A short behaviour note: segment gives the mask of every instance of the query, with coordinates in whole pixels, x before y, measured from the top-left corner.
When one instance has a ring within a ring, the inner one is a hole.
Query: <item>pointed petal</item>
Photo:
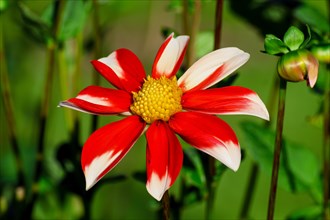
[[[200,112],[210,114],[236,114],[251,115],[259,117],[266,120],[269,120],[269,115],[267,109],[262,101],[257,94],[253,91],[249,89],[243,87],[235,86],[229,86],[227,87],[219,88],[203,90],[199,90],[183,94],[181,103],[183,108],[186,110]]]
[[[103,77],[109,81],[113,85],[119,89],[125,90],[129,92],[138,91],[143,83],[146,76],[144,69],[139,59],[134,53],[127,49],[118,49],[112,53],[107,57],[102,58],[98,60],[94,60],[91,62],[96,70],[103,75]]]
[[[89,86],[80,92],[77,97],[59,103],[59,107],[65,107],[69,108],[83,112],[93,114],[117,114],[129,112],[131,110],[129,109],[131,102],[131,95],[125,91],[113,89],[105,88],[97,86]]]
[[[309,63],[307,64],[308,72],[307,83],[312,89],[316,83],[318,75],[318,69],[319,65],[318,61],[313,55],[309,55],[308,59]]]
[[[233,72],[245,63],[246,63],[249,58],[249,54],[237,48],[232,47],[228,48],[223,48],[212,52],[206,55],[200,59],[189,68],[182,76],[178,81],[178,85],[185,91],[194,91],[198,90],[205,89],[215,84]]]
[[[170,127],[178,134],[188,143],[200,150],[210,155],[220,161],[228,167],[235,171],[237,170],[240,164],[241,157],[240,148],[238,141],[234,132],[229,125],[217,117],[212,115],[206,115],[201,113],[191,112],[179,112],[172,116],[169,122]]]
[[[165,76],[169,78],[175,75],[180,67],[182,63],[186,50],[189,39],[189,36],[179,36],[176,38],[173,37],[173,32],[165,41],[162,45],[158,51],[155,59],[154,62],[152,70],[152,77],[154,78],[158,78],[161,76]]]
[[[82,152],[81,162],[85,177],[86,181],[86,190],[90,189],[94,185],[107,173],[118,164],[131,148],[142,133],[144,129],[145,125],[138,116],[131,116],[119,121],[115,122],[107,125],[95,131],[88,139],[84,145]]]
[[[183,152],[179,141],[173,132],[165,122],[161,121],[155,121],[151,125],[146,133],[147,143],[147,182],[146,186],[149,193],[156,199],[160,201],[165,191],[169,189],[175,181],[181,169],[183,160]]]

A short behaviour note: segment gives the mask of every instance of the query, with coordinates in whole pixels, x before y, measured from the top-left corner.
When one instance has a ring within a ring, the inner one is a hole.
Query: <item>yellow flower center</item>
[[[148,76],[139,92],[133,92],[133,103],[130,107],[131,111],[135,114],[141,116],[145,122],[150,123],[156,120],[160,120],[167,121],[170,119],[170,116],[177,112],[181,111],[182,108],[181,103],[182,90],[178,87],[176,77],[169,79],[163,76],[159,79],[155,79]]]

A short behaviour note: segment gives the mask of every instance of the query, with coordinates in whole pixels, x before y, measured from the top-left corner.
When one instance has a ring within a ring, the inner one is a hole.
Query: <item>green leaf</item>
[[[291,51],[299,49],[300,45],[304,42],[304,36],[303,32],[302,32],[297,28],[295,26],[291,26],[287,31],[285,34],[283,39],[285,44],[289,47]]]
[[[63,15],[59,27],[59,33],[57,37],[61,42],[74,37],[83,30],[84,25],[87,19],[88,15],[91,10],[91,5],[92,7],[91,1],[76,0],[74,1],[66,1],[64,8]],[[46,23],[47,23],[51,26],[53,25],[52,16],[54,11],[54,7],[55,1],[54,4],[50,4],[46,9],[42,17]]]
[[[295,9],[294,14],[294,16],[302,22],[321,30],[323,32],[329,32],[329,22],[325,15],[321,13],[318,9],[315,8],[310,5],[306,4],[301,4],[301,6]]]
[[[43,19],[29,9],[26,5],[21,2],[19,4],[18,3],[19,9],[23,22],[22,26],[26,31],[28,34],[29,32],[28,36],[30,36],[35,40],[39,42],[45,43],[49,41],[52,37],[52,35],[50,27]]]
[[[192,166],[191,167],[185,166],[183,168],[185,175],[186,180],[189,185],[192,185],[204,190],[204,189],[206,185],[206,180],[204,171],[202,161],[199,155],[195,149],[193,148],[189,148],[184,150],[185,154],[192,164]]]
[[[0,12],[3,12],[5,9],[6,11],[6,9],[8,6],[8,0],[1,0],[0,3]]]
[[[214,46],[214,36],[213,32],[209,32],[211,31],[207,32],[201,32],[197,34],[195,45],[196,55],[199,58],[212,51]]]
[[[323,211],[322,210],[322,206],[319,206],[315,205],[313,206],[312,206],[297,210],[290,214],[287,218],[287,220],[307,220],[312,219],[316,220],[320,219],[320,220],[322,219],[322,215]]]
[[[304,48],[308,45],[311,40],[312,36],[311,38],[311,31],[308,25],[306,25],[307,29],[308,36],[306,40],[305,38],[305,40],[300,47],[300,48]]]
[[[200,201],[204,198],[205,198],[207,192],[206,185],[206,179],[205,175],[202,161],[199,154],[196,149],[192,148],[186,148],[188,149],[184,149],[185,157],[185,164],[183,165],[182,172],[184,180],[184,186],[182,191],[185,196],[183,198],[183,202],[186,206],[187,205],[193,204]]]
[[[267,34],[264,42],[264,46],[266,53],[273,55],[280,54],[284,54],[290,51],[288,49],[287,47],[283,42],[282,40],[271,34]]]
[[[75,1],[67,1],[66,4],[62,21],[61,20],[60,30],[58,38],[63,41],[67,39],[71,38],[75,36],[82,31],[83,28],[86,21],[91,8],[91,1],[87,1],[86,3],[82,0],[77,0]]]
[[[315,183],[317,182],[320,171],[318,160],[314,154],[308,149],[294,143],[284,140],[283,151],[281,155],[278,184],[285,189],[294,192],[305,191],[312,188]],[[245,145],[248,152],[258,164],[262,171],[270,175],[272,171],[275,134],[274,132],[260,125],[254,123],[246,122],[242,123],[242,127],[246,134]]]

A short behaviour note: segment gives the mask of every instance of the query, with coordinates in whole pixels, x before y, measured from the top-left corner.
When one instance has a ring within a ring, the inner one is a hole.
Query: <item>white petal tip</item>
[[[146,187],[149,194],[158,201],[160,201],[162,198],[165,192],[166,191],[162,192],[161,190],[158,189],[162,187],[158,186],[158,187],[153,186],[155,187],[149,186],[151,185],[147,183],[147,186]]]
[[[107,151],[99,156],[94,158],[89,164],[84,166],[84,171],[86,186],[86,191],[88,190],[96,184],[105,174],[102,174],[107,168],[111,164],[116,160],[119,155],[120,155],[121,151],[120,151],[115,154],[111,151]]]
[[[85,173],[84,172],[85,176],[85,180],[86,184],[85,190],[87,191],[93,187],[98,181],[98,180],[93,177],[95,176],[89,176]]]
[[[146,186],[147,190],[152,197],[159,201],[161,200],[166,190],[169,188],[170,178],[167,174],[165,175],[161,179],[156,173],[152,173],[150,178],[147,182]]]
[[[225,165],[232,170],[236,172],[238,169],[240,165],[241,159],[241,153],[239,145],[235,144],[231,142],[224,143],[225,147],[223,145],[219,146],[216,146],[209,150],[208,149],[208,153]]]

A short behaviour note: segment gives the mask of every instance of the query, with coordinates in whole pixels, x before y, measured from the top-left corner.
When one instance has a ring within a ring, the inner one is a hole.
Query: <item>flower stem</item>
[[[17,184],[15,190],[15,203],[17,203],[16,210],[17,216],[21,217],[20,209],[22,208],[26,198],[26,194],[24,185],[25,183],[23,168],[22,159],[19,147],[18,141],[15,124],[16,124],[14,115],[12,98],[11,95],[10,85],[6,60],[5,53],[3,34],[2,32],[0,42],[0,55],[1,59],[0,68],[1,77],[0,79],[1,91],[1,95],[3,100],[3,104],[5,112],[5,117],[7,120],[9,139],[14,155],[16,164],[18,180],[17,178]]]
[[[222,29],[222,24],[223,4],[223,0],[217,0],[216,7],[215,24],[214,41],[214,48],[215,50],[220,48],[221,39]]]
[[[247,185],[243,202],[243,206],[241,210],[240,217],[240,219],[248,219],[248,213],[250,206],[254,193],[256,182],[257,179],[259,174],[259,167],[257,163],[253,161],[252,166],[252,167],[250,172],[248,185]]]
[[[63,100],[67,99],[69,97],[69,93],[67,81],[68,81],[67,73],[68,69],[66,63],[67,63],[65,59],[65,47],[64,45],[57,49],[58,68],[59,76],[60,80],[60,84],[62,99]],[[72,131],[74,125],[73,120],[72,111],[65,111],[65,115],[68,129],[70,130],[68,131]]]
[[[253,160],[252,165],[252,166],[249,177],[249,181],[247,186],[245,192],[244,200],[240,215],[240,219],[248,219],[248,212],[250,208],[252,201],[256,184],[256,181],[258,177],[259,173],[259,169],[258,164],[254,161]],[[273,111],[275,107],[276,94],[278,93],[279,85],[279,79],[278,74],[274,74],[275,78],[274,77],[272,88],[270,92],[269,100],[267,105],[270,115],[273,115]],[[264,121],[264,124],[265,128],[269,128],[271,124],[270,121]]]
[[[268,220],[272,220],[274,216],[274,214],[276,195],[277,187],[278,175],[280,160],[280,156],[282,144],[282,137],[284,120],[285,106],[286,92],[286,88],[287,82],[283,79],[281,77],[280,82],[279,98],[278,107],[277,124],[276,131],[275,146],[273,164],[272,175],[270,191],[268,207],[268,213],[267,218]]]
[[[48,116],[49,108],[49,104],[51,96],[53,75],[54,75],[55,62],[56,44],[56,39],[58,35],[59,26],[63,11],[65,2],[64,0],[56,0],[53,17],[54,24],[53,22],[53,35],[54,39],[50,42],[48,42],[47,47],[47,63],[46,78],[46,82],[44,90],[44,97],[41,108],[41,112],[39,120],[39,132],[37,149],[36,162],[36,167],[35,174],[33,180],[33,184],[32,195],[31,199],[27,205],[25,214],[26,218],[31,219],[34,204],[37,200],[38,190],[37,186],[39,181],[42,174],[42,169],[44,145],[46,127],[46,123]]]
[[[94,51],[94,58],[96,59],[100,58],[101,54],[101,33],[99,21],[99,7],[98,2],[97,0],[93,0],[93,9],[94,9],[93,13],[93,17],[94,37],[94,44],[95,42]],[[91,132],[93,132],[95,131],[97,127],[98,119],[97,115],[93,115],[92,118],[91,128]],[[99,85],[100,81],[100,77],[99,74],[94,74],[93,77],[93,84],[95,85]]]
[[[168,191],[168,189],[164,194],[162,198],[162,204],[163,216],[163,220],[169,220],[170,218],[170,199]]]
[[[329,150],[330,146],[330,87],[330,76],[329,71],[328,71],[324,74],[326,74],[326,86],[324,94],[324,130],[323,151],[323,168],[324,166],[323,175],[323,212],[324,218],[325,220],[329,220],[330,219],[329,196],[329,177],[330,179],[329,170],[330,172],[329,167],[330,166],[329,159],[330,154]],[[328,70],[330,69],[330,65],[328,63],[327,68]]]
[[[206,207],[205,219],[209,219],[212,217],[213,213],[214,204],[215,198],[215,193],[217,185],[217,184],[214,180],[214,176],[216,172],[215,161],[216,160],[212,157],[207,157],[208,163],[208,170],[206,174],[206,178],[207,184],[208,194],[207,198]],[[222,17],[223,11],[222,13],[223,7],[223,0],[217,0],[216,5],[215,25],[214,36],[214,50],[218,49],[220,48],[221,40]]]
[[[183,26],[184,32],[190,36],[190,41],[189,45],[187,49],[186,58],[187,63],[186,63],[188,67],[192,65],[195,60],[195,45],[196,39],[200,24],[201,10],[201,1],[199,0],[195,0],[194,3],[194,11],[190,20],[189,17],[189,2],[188,0],[184,0],[183,3]],[[191,22],[188,21],[191,20]]]

